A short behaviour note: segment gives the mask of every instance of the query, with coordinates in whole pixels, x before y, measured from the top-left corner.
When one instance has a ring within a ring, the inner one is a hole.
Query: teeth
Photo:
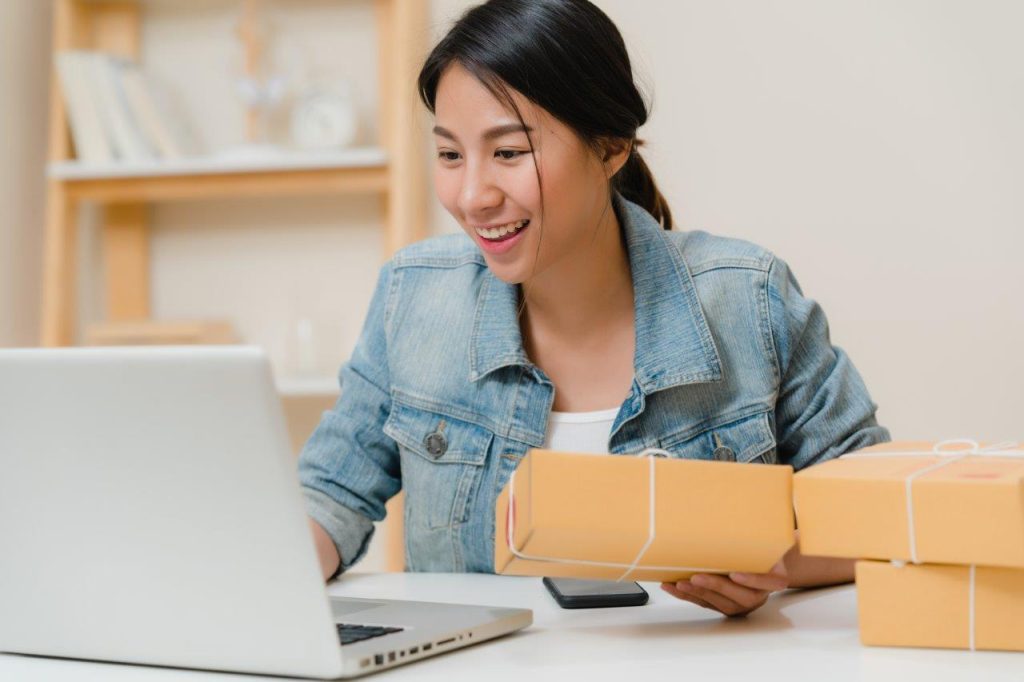
[[[477,228],[476,230],[479,235],[488,239],[497,239],[503,236],[516,231],[525,226],[529,220],[521,220],[516,222],[507,224],[496,228],[487,229],[483,228]]]

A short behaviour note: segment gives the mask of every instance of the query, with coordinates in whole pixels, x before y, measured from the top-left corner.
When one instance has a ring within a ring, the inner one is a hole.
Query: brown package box
[[[789,466],[729,463],[662,458],[598,455],[531,449],[496,501],[495,572],[510,575],[667,581],[680,580],[696,572],[767,572],[795,542],[791,491],[792,471]],[[516,557],[509,545],[509,520],[513,523]],[[514,504],[510,520],[509,499],[514,485]],[[649,540],[636,569],[629,570]],[[654,501],[650,497],[653,473]]]
[[[856,566],[857,593],[861,641],[866,645],[932,647],[968,649],[972,647],[976,649],[1024,651],[1024,570],[984,567],[974,568],[973,600],[971,592],[971,566],[923,565],[894,565],[889,562],[859,561]]]
[[[794,498],[802,553],[810,555],[915,561],[920,563],[971,564],[1024,568],[1024,457],[971,455],[955,460],[948,456],[897,455],[901,452],[932,451],[932,442],[895,442],[865,448],[860,453],[895,453],[891,456],[850,456],[807,468],[794,476]],[[909,484],[912,512],[908,504],[908,477],[939,464],[943,466],[917,475]],[[913,517],[916,558],[911,553],[910,513]]]

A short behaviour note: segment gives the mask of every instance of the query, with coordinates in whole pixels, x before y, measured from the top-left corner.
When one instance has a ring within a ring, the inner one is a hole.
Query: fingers
[[[696,574],[688,581],[680,581],[676,583],[666,583],[662,585],[663,589],[676,597],[717,611],[728,616],[745,615],[765,604],[772,590],[762,590],[744,586],[723,576],[703,574]]]
[[[720,612],[729,616],[745,615],[762,606],[773,591],[784,589],[789,585],[784,564],[780,561],[768,574],[732,573],[729,577],[712,574],[694,574],[689,580],[662,584],[663,589],[676,597]]]
[[[754,589],[772,591],[779,591],[789,587],[789,577],[784,560],[779,560],[768,573],[761,574],[737,572],[729,574],[730,579],[737,583]]]
[[[698,599],[708,602],[715,610],[720,612],[725,615],[741,615],[749,612],[755,608],[755,606],[747,606],[738,602],[723,594],[707,588],[703,588],[689,583],[684,582],[676,585],[677,589],[692,595]]]
[[[734,582],[742,586],[755,590],[772,592],[782,590],[788,588],[788,578],[774,574],[729,573],[729,578]]]
[[[678,599],[688,601],[709,610],[718,611],[714,606],[690,593],[684,592],[678,589],[676,583],[662,583],[662,589]]]
[[[677,597],[694,603],[701,606],[721,613],[728,616],[744,615],[761,604],[753,605],[749,607],[738,603],[720,593],[694,585],[688,581],[681,581],[675,584],[669,583],[663,585],[663,589]]]
[[[724,576],[709,574],[697,574],[692,576],[690,582],[700,590],[720,594],[741,607],[749,610],[762,604],[767,598],[770,591],[743,586]],[[698,591],[698,595],[707,600],[707,596]]]

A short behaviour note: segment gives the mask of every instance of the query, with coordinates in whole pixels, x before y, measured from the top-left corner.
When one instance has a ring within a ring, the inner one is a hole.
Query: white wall
[[[833,342],[849,351],[880,407],[879,418],[898,438],[1020,439],[1024,430],[1024,355],[1020,351],[1024,330],[1024,125],[1024,45],[1018,34],[1024,22],[1024,4],[1012,0],[969,2],[914,0],[855,2],[717,0],[596,0],[622,30],[639,76],[654,100],[652,117],[639,136],[647,141],[645,155],[682,229],[699,229],[749,239],[772,249],[792,266],[806,294],[820,301],[830,318]],[[452,16],[474,3],[446,0],[434,14]]]
[[[836,3],[817,2],[598,0],[624,32],[636,64],[655,97],[653,116],[641,134],[648,142],[647,157],[682,226],[752,239],[775,250],[793,266],[807,294],[823,302],[832,324],[834,342],[849,351],[881,407],[880,418],[899,437],[1020,438],[1024,362],[1018,349],[1024,326],[1022,247],[1024,164],[1024,46],[1015,34],[1024,21],[1024,5],[1010,0],[966,3],[913,0]],[[333,371],[350,350],[369,299],[379,249],[375,200],[318,199],[199,202],[154,207],[154,309],[162,316],[228,315],[247,339],[268,346],[280,368],[287,369],[289,330],[300,313],[315,316],[323,371]],[[41,168],[47,75],[48,3],[17,0],[0,4],[3,41],[0,126],[5,146],[0,162],[0,345],[32,343],[36,339],[42,199]],[[203,142],[215,148],[237,142],[239,112],[228,90],[230,67],[209,62],[231,60],[223,38],[230,25],[232,3],[204,0],[193,13],[164,0],[151,3],[155,22],[147,25],[145,60],[179,85],[185,109],[196,113]],[[358,82],[366,115],[374,94],[369,5],[311,0],[301,3],[308,15],[281,21],[281,31],[323,59],[336,58]],[[86,316],[100,309],[95,248],[86,240]],[[469,4],[463,0],[434,0],[435,33]],[[453,229],[451,220],[436,203],[432,215],[437,231]]]
[[[834,342],[850,351],[881,408],[878,415],[897,437],[1021,438],[1024,367],[1019,345],[1024,329],[1024,272],[1019,255],[1024,247],[1024,128],[1024,48],[1016,28],[1024,24],[1024,5],[1014,2],[876,2],[821,3],[813,0],[677,3],[669,21],[631,10],[637,3],[607,0],[601,3],[619,22],[654,88],[656,110],[644,136],[652,141],[652,165],[685,229],[698,227],[761,242],[790,262],[807,293],[821,301],[831,318]]]

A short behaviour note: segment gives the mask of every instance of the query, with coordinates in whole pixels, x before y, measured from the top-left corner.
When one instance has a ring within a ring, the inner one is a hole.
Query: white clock
[[[291,120],[291,133],[294,144],[302,149],[317,150],[342,148],[353,144],[358,133],[358,120],[353,101],[347,84],[339,84],[332,88],[314,88],[300,95],[293,108]]]

